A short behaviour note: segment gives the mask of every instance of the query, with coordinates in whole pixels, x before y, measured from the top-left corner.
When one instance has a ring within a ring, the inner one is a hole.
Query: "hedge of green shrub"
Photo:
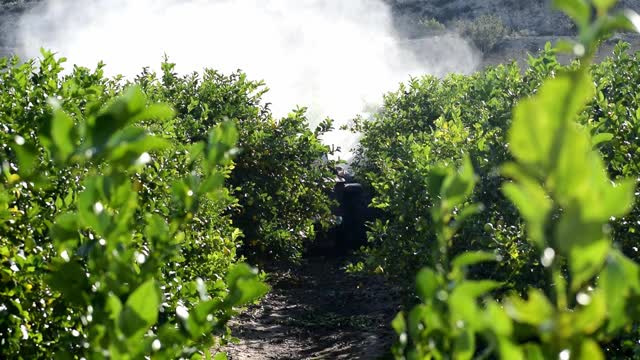
[[[523,359],[637,357],[639,275],[638,250],[638,155],[640,120],[638,54],[628,54],[628,45],[620,44],[611,58],[598,65],[590,65],[599,41],[616,28],[631,29],[631,13],[608,15],[612,2],[594,2],[596,16],[574,2],[556,1],[579,25],[581,35],[577,44],[560,44],[558,49],[572,49],[581,60],[561,67],[549,45],[541,55],[529,59],[529,68],[522,73],[517,64],[497,66],[470,76],[451,75],[442,80],[428,76],[415,79],[386,95],[383,109],[372,120],[359,120],[354,127],[363,134],[355,163],[357,174],[367,179],[381,216],[369,226],[369,244],[362,251],[363,261],[355,267],[382,272],[410,287],[416,271],[416,305],[392,323],[399,336],[393,352],[398,359],[490,358]]]
[[[265,291],[257,276],[238,259],[297,261],[306,242],[314,238],[314,231],[327,226],[331,219],[327,194],[332,165],[325,160],[328,150],[318,139],[331,126],[327,121],[316,131],[309,130],[304,109],[294,110],[287,118],[275,119],[259,99],[266,89],[239,72],[227,76],[212,70],[186,76],[175,75],[172,63],[163,62],[161,78],[146,70],[132,80],[104,77],[102,63],[94,70],[78,67],[63,75],[63,59],[44,51],[42,58],[21,63],[17,58],[0,58],[0,134],[2,174],[0,182],[0,260],[2,267],[0,291],[0,340],[3,358],[49,358],[51,354],[79,356],[133,358],[152,353],[159,358],[203,355],[212,343],[231,339],[226,323],[235,313],[235,307],[253,300]]]

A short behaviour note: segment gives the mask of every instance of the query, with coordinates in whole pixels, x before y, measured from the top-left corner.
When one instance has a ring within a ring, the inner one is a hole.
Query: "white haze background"
[[[68,58],[71,63],[93,67],[102,59],[107,65],[106,73],[135,76],[145,65],[157,70],[164,53],[176,64],[178,72],[187,73],[209,67],[228,73],[238,69],[245,71],[251,79],[265,80],[270,90],[265,98],[276,116],[284,116],[297,105],[309,107],[309,117],[313,125],[328,116],[336,120],[335,127],[348,123],[356,114],[365,114],[381,103],[383,93],[393,90],[411,75],[431,74],[441,76],[449,72],[470,72],[476,67],[476,58],[470,46],[457,36],[447,35],[434,41],[401,41],[394,30],[390,8],[381,0],[76,0],[47,0],[23,16],[19,21],[18,38],[20,56],[38,57],[40,47],[50,49]],[[356,136],[347,132],[334,131],[325,138],[325,143],[338,145],[347,150],[356,142]],[[421,47],[418,57],[411,47]],[[341,157],[350,157],[346,150]]]

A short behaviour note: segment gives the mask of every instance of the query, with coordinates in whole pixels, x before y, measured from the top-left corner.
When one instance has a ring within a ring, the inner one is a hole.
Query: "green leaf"
[[[269,286],[255,278],[241,278],[236,282],[235,287],[242,296],[238,297],[234,303],[235,306],[239,306],[246,305],[255,301],[262,297],[270,290]]]
[[[580,346],[579,356],[576,358],[579,360],[605,360],[605,357],[600,347],[597,342],[591,339],[584,339]]]
[[[62,163],[64,163],[75,150],[74,127],[74,122],[72,118],[60,108],[56,107],[54,109],[51,127],[51,138],[55,148],[53,152],[54,157]]]
[[[155,120],[164,121],[172,119],[175,115],[175,111],[169,105],[165,104],[153,104],[148,106],[143,110],[139,113],[131,118],[130,123],[136,123],[141,121],[150,120]]]
[[[585,217],[592,219],[598,219],[602,221],[607,221],[612,217],[621,217],[629,213],[633,207],[635,200],[635,190],[637,186],[636,180],[632,179],[627,179],[613,183],[607,178],[603,169],[601,173],[602,178],[597,184],[593,184],[593,190],[592,195],[588,200],[593,204],[598,202],[599,206],[593,206],[585,207]]]
[[[567,40],[561,39],[562,40],[558,40],[555,46],[554,50],[560,53],[573,54],[575,50],[576,42],[571,40]]]
[[[578,244],[571,248],[569,255],[569,267],[572,275],[571,282],[571,289],[575,291],[582,287],[588,281],[594,277],[601,269],[607,257],[608,252],[610,248],[610,241],[606,239],[601,240],[586,244]]]
[[[224,174],[218,171],[215,171],[207,177],[203,182],[200,187],[199,191],[202,193],[209,193],[221,188],[224,184],[225,178]]]
[[[595,148],[599,145],[605,143],[610,142],[614,137],[615,136],[611,133],[599,133],[592,137],[592,147]]]
[[[571,325],[581,333],[583,334],[590,335],[594,334],[604,323],[607,318],[607,306],[604,294],[599,291],[597,291],[590,294],[582,293],[577,296],[589,297],[589,304],[579,309],[574,313],[574,320]]]
[[[232,121],[226,121],[216,126],[209,134],[207,146],[206,156],[208,163],[209,170],[218,165],[224,165],[230,161],[230,152],[234,147],[238,140],[238,132],[235,125]]]
[[[510,337],[513,332],[513,325],[511,320],[505,311],[500,304],[495,301],[491,301],[487,304],[484,315],[486,316],[485,322],[488,328],[492,329],[499,337]]]
[[[530,343],[524,345],[524,352],[526,355],[524,358],[528,360],[546,360],[546,359],[542,350],[539,345]]]
[[[625,31],[636,31],[635,25],[633,23],[633,17],[629,17],[628,14],[622,13],[616,15],[604,16],[599,18],[594,27],[593,33],[596,39],[605,39],[609,37],[616,32]]]
[[[482,204],[473,204],[466,206],[460,210],[459,214],[455,217],[455,221],[458,226],[462,226],[467,219],[472,216],[481,213],[484,209],[484,205]]]
[[[601,14],[605,14],[606,13],[616,4],[617,0],[593,0],[594,5]]]
[[[109,319],[112,320],[115,324],[119,324],[120,315],[122,311],[122,304],[119,298],[114,294],[110,293],[107,298],[105,309]]]
[[[424,305],[419,304],[412,309],[411,310],[408,315],[408,319],[407,327],[410,338],[415,339],[420,339],[423,332],[428,331],[432,331],[440,328],[429,327],[431,326],[425,326],[426,319],[431,309]]]
[[[396,334],[400,335],[405,333],[407,329],[405,318],[403,313],[401,312],[396,315],[391,324],[393,329],[395,330]]]
[[[551,211],[553,204],[549,196],[540,185],[522,172],[521,168],[513,164],[509,164],[503,168],[503,174],[514,178],[518,181],[515,183],[506,183],[503,187],[503,192],[508,199],[517,207],[521,214],[527,222],[527,229],[530,240],[541,249],[546,246],[545,229],[548,217]]]
[[[418,274],[416,278],[416,285],[418,294],[423,301],[428,303],[434,298],[438,289],[443,285],[444,281],[441,276],[433,270],[429,268],[423,268]]]
[[[200,325],[205,325],[211,323],[209,319],[209,315],[213,315],[218,310],[221,308],[221,302],[217,299],[213,299],[215,300],[202,301],[197,304],[193,309],[190,314],[191,315],[189,318],[195,321]]]
[[[64,251],[71,253],[74,251],[80,239],[78,229],[78,216],[74,213],[64,213],[57,217],[51,229],[51,234],[57,253],[60,254]]]
[[[428,181],[427,184],[429,192],[432,196],[440,196],[442,191],[444,181],[452,172],[450,168],[440,166],[436,166],[429,171]]]
[[[21,176],[25,177],[29,177],[33,175],[36,169],[39,162],[38,158],[39,152],[37,148],[34,144],[29,141],[27,141],[23,138],[18,136],[16,139],[16,145],[13,146],[13,150],[15,151],[17,159],[18,165],[18,172]]]
[[[552,3],[555,8],[564,12],[576,22],[579,26],[583,27],[587,26],[590,20],[591,16],[590,5],[584,0],[553,0]]]
[[[123,95],[120,99],[125,104],[127,109],[130,114],[135,114],[139,113],[144,110],[146,103],[146,97],[140,87],[136,86],[126,89]]]
[[[91,145],[101,151],[104,146],[113,134],[129,125],[144,109],[146,98],[143,92],[137,87],[133,87],[126,90],[123,95],[117,98],[113,101],[96,116],[88,119],[89,131],[88,135],[91,140]]]
[[[161,294],[154,279],[149,279],[135,290],[128,298],[120,315],[119,322],[122,333],[129,338],[138,338],[142,335],[157,322],[159,308],[161,301]]]
[[[140,166],[144,165],[150,161],[152,157],[147,153],[168,148],[170,144],[170,141],[157,137],[148,135],[144,129],[133,127],[128,127],[114,134],[109,140],[106,146],[109,150],[107,158],[111,165],[118,164],[125,167],[134,166]]]
[[[497,261],[497,258],[495,254],[481,251],[477,251],[475,252],[466,252],[456,257],[452,262],[452,266],[459,269],[466,266],[475,265],[484,262]]]
[[[106,237],[108,228],[110,223],[110,219],[105,210],[106,202],[100,194],[100,190],[102,183],[101,178],[88,178],[84,183],[85,188],[78,196],[78,217],[80,225],[84,227],[88,227],[95,231],[98,236]]]
[[[563,129],[567,130],[573,127],[573,122],[586,103],[593,95],[595,91],[590,76],[579,73],[576,78],[565,75],[546,81],[541,87],[536,96],[520,102],[514,109],[513,122],[508,134],[510,149],[519,162],[535,171],[550,173],[558,158],[566,135]]]
[[[465,327],[475,330],[481,330],[484,326],[484,320],[481,312],[477,304],[477,299],[481,296],[486,295],[487,293],[500,287],[501,283],[489,280],[475,281],[466,280],[458,284],[452,291],[448,301],[452,320],[455,323],[462,321]]]
[[[455,337],[454,342],[453,359],[458,360],[468,360],[472,359],[475,352],[476,347],[475,342],[475,334],[471,331],[467,330],[463,330],[459,335]]]
[[[170,232],[169,227],[163,218],[157,214],[153,214],[151,215],[147,215],[146,219],[147,225],[144,232],[145,238],[152,245],[154,250],[163,251],[163,246],[167,245],[169,241]]]
[[[445,179],[440,190],[440,195],[443,202],[446,202],[448,208],[451,208],[460,204],[471,194],[475,185],[475,176],[469,156],[465,156],[462,167],[454,174],[449,174]]]
[[[213,359],[216,360],[228,360],[228,357],[226,353],[219,352],[217,352]]]
[[[86,295],[91,293],[89,282],[84,269],[81,264],[73,260],[72,261],[66,262],[56,261],[52,267],[52,272],[47,278],[47,284],[53,289],[58,291],[64,296],[65,300],[73,304],[80,305],[85,305]]]
[[[534,326],[539,327],[545,324],[549,325],[553,323],[555,312],[554,307],[540,290],[536,289],[530,289],[528,296],[528,300],[524,300],[517,296],[508,297],[505,309],[510,317],[516,321]]]
[[[513,343],[507,338],[499,337],[498,342],[499,340],[499,351],[501,359],[518,360],[526,360],[523,353],[523,349],[517,345]]]
[[[240,306],[245,305],[254,301],[265,295],[270,289],[267,285],[259,280],[256,272],[252,268],[245,264],[241,263],[236,265],[232,268],[227,276],[227,283],[229,286],[229,293],[224,301],[231,306]]]
[[[197,304],[190,312],[188,317],[183,320],[189,333],[192,338],[198,338],[208,333],[210,333],[215,325],[215,316],[213,321],[209,320],[209,316],[213,315],[223,307],[221,301],[215,298],[214,300],[202,301]]]
[[[612,250],[605,267],[599,277],[598,284],[604,295],[608,311],[609,322],[607,328],[609,332],[613,332],[623,327],[627,322],[628,318],[625,310],[631,289],[635,289],[636,293],[640,287],[640,269],[637,264],[616,250]]]

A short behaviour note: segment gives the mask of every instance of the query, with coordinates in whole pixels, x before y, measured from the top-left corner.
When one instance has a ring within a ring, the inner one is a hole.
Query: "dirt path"
[[[252,307],[232,323],[233,335],[240,339],[240,344],[230,346],[226,349],[231,360],[242,359],[376,359],[385,358],[394,339],[394,335],[389,325],[398,310],[399,296],[381,277],[347,274],[342,269],[345,259],[317,257],[307,260],[299,267],[288,270],[276,270],[271,272],[270,283],[272,290],[260,304]]]

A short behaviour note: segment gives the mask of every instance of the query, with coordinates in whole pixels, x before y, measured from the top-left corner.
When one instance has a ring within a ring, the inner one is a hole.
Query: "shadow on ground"
[[[386,358],[394,336],[389,324],[399,309],[400,293],[380,276],[345,273],[342,267],[346,262],[345,258],[316,257],[306,260],[301,266],[290,269],[275,269],[270,272],[272,290],[260,304],[250,308],[231,323],[233,333],[241,342],[224,349],[231,359],[377,359]]]

